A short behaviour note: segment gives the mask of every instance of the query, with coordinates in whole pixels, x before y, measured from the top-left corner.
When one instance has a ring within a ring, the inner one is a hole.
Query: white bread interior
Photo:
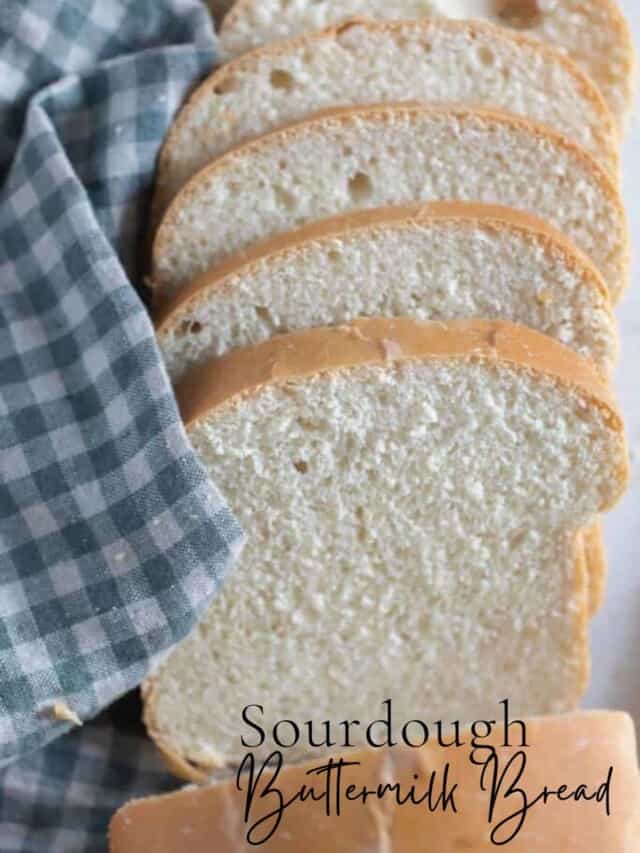
[[[330,26],[353,15],[384,19],[420,18],[433,15],[461,19],[481,19],[531,35],[551,44],[568,55],[596,82],[617,118],[620,128],[624,126],[632,105],[634,89],[635,63],[633,43],[630,29],[616,0],[597,0],[591,3],[580,0],[554,0],[550,3],[539,0],[237,0],[220,31],[224,57],[235,56],[262,44]]]
[[[174,294],[191,279],[253,243],[333,214],[417,201],[466,200],[518,207],[549,221],[591,258],[604,277],[614,303],[627,284],[629,260],[627,223],[619,192],[604,168],[570,141],[524,119],[498,111],[454,106],[429,107],[413,104],[391,104],[331,110],[238,147],[199,172],[176,196],[159,227],[153,247],[152,284],[156,298]]]
[[[148,730],[164,750],[205,771],[236,764],[243,756],[241,710],[260,698],[268,725],[282,719],[372,719],[382,700],[392,696],[401,718],[440,717],[465,720],[487,717],[500,699],[509,696],[516,713],[541,714],[568,710],[576,706],[588,681],[588,589],[578,533],[619,498],[628,478],[627,452],[619,414],[595,368],[565,347],[530,330],[504,323],[476,321],[424,325],[408,319],[371,319],[334,329],[315,329],[270,340],[193,371],[177,391],[193,445],[250,534],[237,568],[199,626],[166,660],[145,687]],[[288,750],[289,759],[304,758],[305,748]],[[257,753],[265,757],[274,745],[268,740]]]
[[[310,34],[242,56],[218,69],[197,88],[175,122],[161,153],[156,181],[155,210],[160,212],[190,177],[232,146],[328,107],[415,99],[430,103],[452,102],[501,108],[547,124],[577,142],[616,174],[618,169],[618,136],[614,119],[596,86],[568,58],[535,39],[487,24],[426,18],[409,21],[358,21]]]

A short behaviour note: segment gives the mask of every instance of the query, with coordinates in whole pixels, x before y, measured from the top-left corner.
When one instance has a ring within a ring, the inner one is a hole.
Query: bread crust
[[[143,701],[143,709],[142,718],[149,738],[153,741],[170,773],[182,780],[196,784],[206,784],[216,769],[220,769],[213,765],[198,764],[185,758],[178,751],[165,736],[156,722],[155,713],[155,678],[151,676],[141,684],[141,693]]]
[[[637,766],[634,724],[625,713],[583,712],[562,716],[526,720],[529,760],[525,781],[529,800],[547,784],[552,787],[562,781],[573,789],[579,784],[597,785],[604,780],[610,766],[614,767],[610,818],[601,809],[553,803],[532,811],[527,828],[510,846],[516,853],[550,850],[574,853],[628,853],[636,848],[635,831],[640,813],[640,777]],[[347,760],[361,763],[347,782],[358,781],[374,790],[378,782],[411,780],[415,772],[423,778],[452,761],[451,776],[460,786],[459,813],[447,819],[424,808],[397,808],[387,799],[370,809],[344,803],[344,814],[329,818],[323,815],[325,803],[303,805],[286,815],[281,831],[264,848],[273,853],[325,853],[332,848],[340,853],[387,850],[396,853],[422,853],[463,849],[479,851],[494,849],[487,837],[486,801],[479,797],[478,773],[469,760],[468,747],[444,750],[433,744],[418,750],[360,750],[342,755]],[[243,841],[248,828],[243,819],[244,797],[236,791],[234,780],[223,783],[185,789],[173,793],[129,802],[112,819],[109,831],[111,853],[173,853],[184,848],[186,837],[189,853],[228,853],[248,849]],[[278,789],[291,795],[304,784],[311,784],[306,771],[319,765],[317,759],[308,764],[287,765],[278,780]],[[506,759],[513,753],[506,752],[497,732],[488,742]],[[514,729],[511,751],[521,746]],[[263,813],[254,811],[254,820]]]
[[[449,221],[461,226],[500,229],[510,229],[531,235],[545,251],[562,253],[567,267],[580,274],[607,304],[611,304],[610,296],[604,279],[591,260],[561,233],[543,220],[527,212],[503,206],[461,201],[436,201],[378,208],[349,213],[310,223],[294,231],[282,233],[257,244],[215,266],[195,279],[169,299],[158,299],[154,305],[154,320],[158,336],[164,336],[179,323],[182,315],[207,297],[207,293],[231,284],[231,280],[237,276],[251,275],[258,265],[280,255],[296,255],[309,243],[321,242],[360,231],[393,228],[409,228],[415,225],[437,224]]]
[[[170,170],[171,158],[183,143],[181,136],[183,129],[189,125],[193,114],[198,112],[206,101],[215,97],[217,91],[226,91],[239,71],[258,66],[261,60],[289,55],[299,48],[311,49],[324,41],[336,40],[345,31],[355,26],[365,28],[371,33],[399,33],[413,32],[417,41],[418,37],[427,38],[435,30],[464,34],[471,40],[483,35],[499,45],[503,43],[518,45],[542,56],[546,63],[559,65],[573,78],[577,90],[599,118],[599,123],[593,129],[598,151],[615,178],[619,176],[620,162],[618,133],[613,115],[599,90],[587,75],[566,55],[538,39],[485,22],[455,20],[444,18],[430,18],[396,21],[354,18],[345,22],[333,25],[322,30],[261,47],[233,59],[216,70],[199,85],[191,95],[171,127],[160,152],[157,171],[157,188],[153,204],[154,220],[158,219],[165,204],[161,190],[163,177]]]
[[[608,575],[608,567],[601,520],[594,525],[583,532],[583,541],[588,572],[590,616],[595,616],[604,604]]]
[[[408,102],[371,105],[355,107],[337,107],[328,109],[234,147],[200,171],[183,187],[170,204],[161,222],[152,244],[151,287],[157,287],[161,279],[158,273],[161,259],[168,250],[173,232],[180,218],[181,213],[201,186],[221,173],[233,171],[237,161],[255,154],[285,147],[289,141],[327,124],[336,123],[342,124],[368,118],[384,123],[390,123],[399,116],[418,115],[450,116],[459,121],[477,119],[521,130],[548,141],[570,153],[595,180],[610,204],[616,210],[620,228],[617,234],[619,245],[616,257],[617,281],[608,284],[613,303],[617,302],[628,283],[630,262],[630,245],[628,223],[620,193],[607,170],[596,161],[590,154],[567,138],[532,120],[494,109],[445,104],[430,106]]]
[[[618,130],[622,134],[627,117],[631,110],[634,95],[636,62],[633,38],[629,24],[616,0],[596,0],[595,4],[586,0],[574,6],[585,18],[590,18],[593,14],[593,6],[597,5],[601,14],[605,16],[608,27],[625,52],[626,60],[624,67],[624,73],[621,77],[623,109],[623,114],[617,116]],[[221,26],[220,34],[223,45],[226,36],[233,28],[251,6],[255,4],[256,0],[236,0]],[[565,45],[561,46],[566,49]]]

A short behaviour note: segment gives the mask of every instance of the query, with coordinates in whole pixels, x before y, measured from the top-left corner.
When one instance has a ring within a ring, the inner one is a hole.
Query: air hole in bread
[[[358,538],[360,542],[365,542],[367,538],[367,529],[365,519],[365,512],[363,506],[356,507],[356,517],[358,525]]]
[[[540,24],[542,20],[542,12],[539,4],[539,0],[501,0],[498,12],[498,17],[503,24],[512,28],[525,30],[534,28]]]
[[[295,79],[291,73],[282,69],[274,69],[270,75],[270,83],[273,88],[289,92],[293,90],[295,86]]]
[[[338,250],[334,249],[335,250],[330,250],[327,254],[327,259],[332,265],[337,266],[340,262],[341,258],[341,254]]]
[[[485,46],[480,46],[477,51],[477,56],[481,64],[487,67],[489,67],[493,65],[495,61],[495,55],[489,47]]]
[[[199,335],[203,330],[203,324],[196,320],[185,319],[180,325],[177,331],[177,336],[182,338],[188,335]]]
[[[296,206],[296,200],[292,193],[282,187],[276,186],[274,191],[279,204],[287,210],[290,211],[294,210]]]
[[[369,199],[373,192],[373,185],[370,177],[365,173],[359,171],[350,178],[348,186],[349,195],[354,203],[359,203]]]
[[[331,424],[327,421],[316,420],[302,416],[298,416],[295,420],[297,425],[302,432],[309,433],[322,433],[327,434],[332,432]]]
[[[213,88],[213,93],[217,95],[222,95],[231,92],[235,88],[235,84],[232,76],[230,76],[225,80],[223,80],[217,83]]]
[[[254,311],[256,315],[272,333],[277,333],[278,329],[277,323],[271,311],[268,307],[256,305],[258,306],[254,306]]]

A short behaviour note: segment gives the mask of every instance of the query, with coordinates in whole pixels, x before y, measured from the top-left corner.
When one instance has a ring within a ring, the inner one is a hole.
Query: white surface
[[[631,287],[618,310],[623,344],[620,366],[617,375],[617,388],[621,404],[626,416],[632,463],[632,486],[624,501],[606,520],[606,534],[610,571],[608,596],[603,609],[593,623],[593,683],[586,702],[591,707],[608,707],[631,711],[640,730],[640,117],[637,103],[635,113],[624,151],[624,187],[631,225],[634,259]],[[640,48],[640,3],[636,0],[622,0],[622,5],[633,28],[636,46]]]

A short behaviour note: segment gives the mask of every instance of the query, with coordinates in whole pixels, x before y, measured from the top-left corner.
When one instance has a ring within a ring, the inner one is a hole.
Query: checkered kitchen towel
[[[55,702],[63,702],[86,721],[143,679],[153,662],[189,631],[238,553],[243,535],[189,447],[155,343],[151,325],[136,288],[155,158],[171,118],[190,87],[213,65],[216,43],[208,12],[198,0],[0,0],[0,766],[0,853],[49,853],[103,850],[107,815],[130,794],[166,788],[167,780],[143,738],[133,743],[107,720],[45,746],[71,727],[50,713]]]

